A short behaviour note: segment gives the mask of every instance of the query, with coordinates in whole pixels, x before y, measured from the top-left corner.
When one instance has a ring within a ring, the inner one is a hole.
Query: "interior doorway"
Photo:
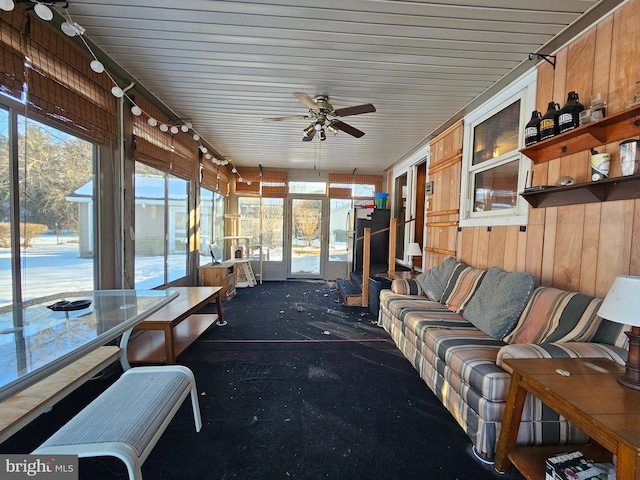
[[[406,213],[408,189],[407,173],[404,173],[395,179],[393,216],[394,216],[400,226],[397,230],[395,258],[400,260],[404,260],[405,236],[406,225],[402,225],[406,220]]]

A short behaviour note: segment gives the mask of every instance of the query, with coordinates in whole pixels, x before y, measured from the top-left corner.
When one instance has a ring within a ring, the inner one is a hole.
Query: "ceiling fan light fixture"
[[[314,129],[317,131],[321,131],[323,127],[323,126],[322,122],[319,121],[314,124]]]
[[[314,124],[310,125],[302,131],[305,138],[307,138],[313,133],[315,129],[315,125]]]
[[[326,128],[328,132],[329,132],[335,136],[337,135],[339,131],[334,125],[330,124]]]

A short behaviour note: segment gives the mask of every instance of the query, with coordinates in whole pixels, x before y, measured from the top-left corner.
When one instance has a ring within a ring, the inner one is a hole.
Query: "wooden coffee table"
[[[199,336],[213,324],[225,325],[221,296],[222,286],[202,286],[200,287],[172,287],[171,290],[179,291],[179,296],[175,299],[147,317],[136,326],[134,330],[145,330],[142,334],[131,339],[128,343],[128,359],[130,363],[175,364],[177,356],[196,340]],[[216,302],[217,314],[197,314],[205,305]]]
[[[513,369],[512,377],[494,465],[497,471],[504,472],[511,462],[528,479],[544,479],[545,460],[556,453],[579,450],[586,456],[601,461],[612,462],[612,454],[617,455],[617,480],[640,480],[640,391],[624,387],[616,381],[624,371],[624,367],[606,359],[507,359],[504,363]],[[527,392],[532,394],[584,432],[592,439],[593,445],[542,447],[515,447],[525,399]],[[563,375],[557,370],[569,372],[569,376]]]

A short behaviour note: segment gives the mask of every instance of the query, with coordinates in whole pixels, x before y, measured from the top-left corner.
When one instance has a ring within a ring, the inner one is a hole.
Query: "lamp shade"
[[[417,243],[410,243],[407,248],[406,255],[410,257],[416,256],[420,256],[422,255],[422,251],[420,245]]]
[[[599,316],[608,320],[615,322],[633,326],[640,326],[640,277],[634,276],[618,276],[614,281],[598,312]]]

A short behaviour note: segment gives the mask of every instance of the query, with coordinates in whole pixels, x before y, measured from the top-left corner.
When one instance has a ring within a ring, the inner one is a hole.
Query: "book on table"
[[[578,450],[573,452],[565,452],[548,458],[546,462],[545,480],[615,480],[616,476],[614,466],[606,463],[600,463],[586,457]]]

